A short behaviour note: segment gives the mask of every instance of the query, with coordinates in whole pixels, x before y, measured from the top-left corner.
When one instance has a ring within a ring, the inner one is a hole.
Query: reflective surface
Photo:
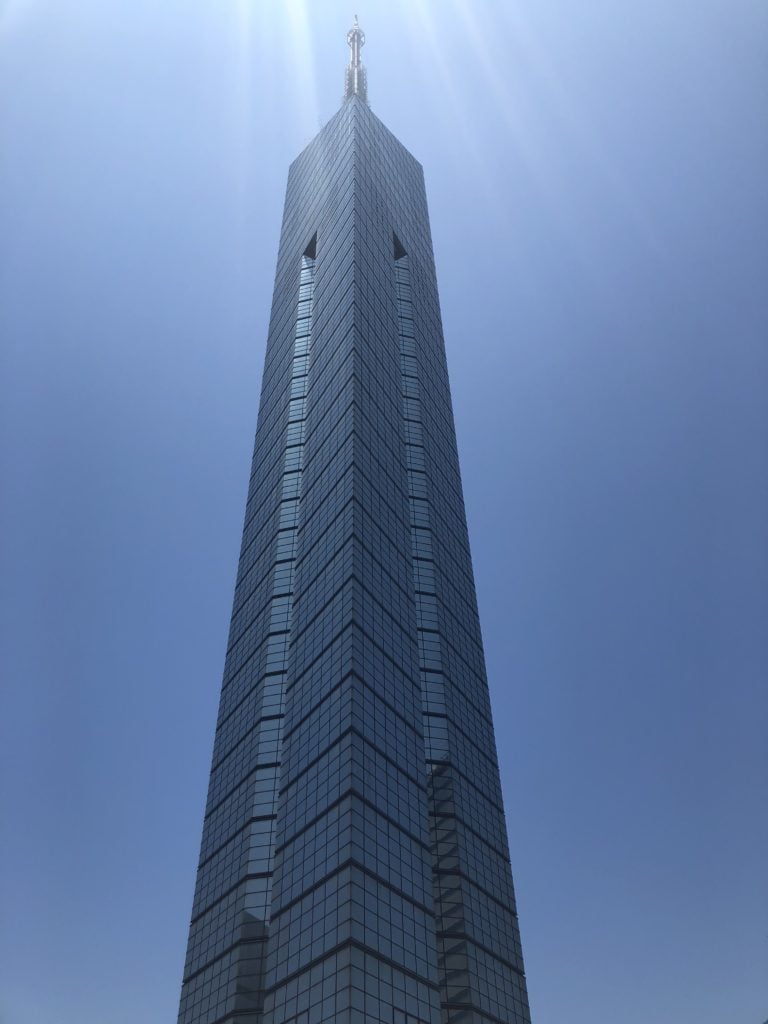
[[[292,165],[289,177],[257,433],[179,1017],[181,1024],[209,1024],[226,1020],[270,1024],[465,1022],[526,1022],[529,1016],[457,456],[423,178],[420,166],[357,96],[353,96]]]

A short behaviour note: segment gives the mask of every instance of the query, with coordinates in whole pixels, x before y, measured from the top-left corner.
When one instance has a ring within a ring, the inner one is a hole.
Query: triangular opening
[[[396,261],[401,259],[407,255],[407,253],[404,247],[395,233],[393,231],[394,258]]]
[[[316,259],[317,243],[317,233],[315,232],[310,241],[303,254],[306,257],[312,259]]]

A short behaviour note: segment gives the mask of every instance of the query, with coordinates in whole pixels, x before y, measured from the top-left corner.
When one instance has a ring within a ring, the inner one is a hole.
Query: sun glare
[[[30,12],[33,5],[33,0],[0,0],[0,33],[6,32],[17,26],[21,18]]]

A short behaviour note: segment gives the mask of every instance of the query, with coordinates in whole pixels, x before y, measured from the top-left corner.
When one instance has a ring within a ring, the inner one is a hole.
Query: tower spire
[[[359,25],[357,14],[355,17],[354,24],[347,34],[347,41],[350,48],[350,61],[345,74],[345,100],[357,95],[367,103],[367,75],[361,60],[361,50],[365,42],[365,35]]]

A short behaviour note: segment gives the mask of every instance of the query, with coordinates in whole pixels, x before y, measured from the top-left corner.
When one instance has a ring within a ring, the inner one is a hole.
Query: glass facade
[[[496,754],[468,541],[422,169],[349,85],[343,106],[290,168],[249,491],[217,727],[179,1016],[179,1024],[526,1024],[529,1016]]]

